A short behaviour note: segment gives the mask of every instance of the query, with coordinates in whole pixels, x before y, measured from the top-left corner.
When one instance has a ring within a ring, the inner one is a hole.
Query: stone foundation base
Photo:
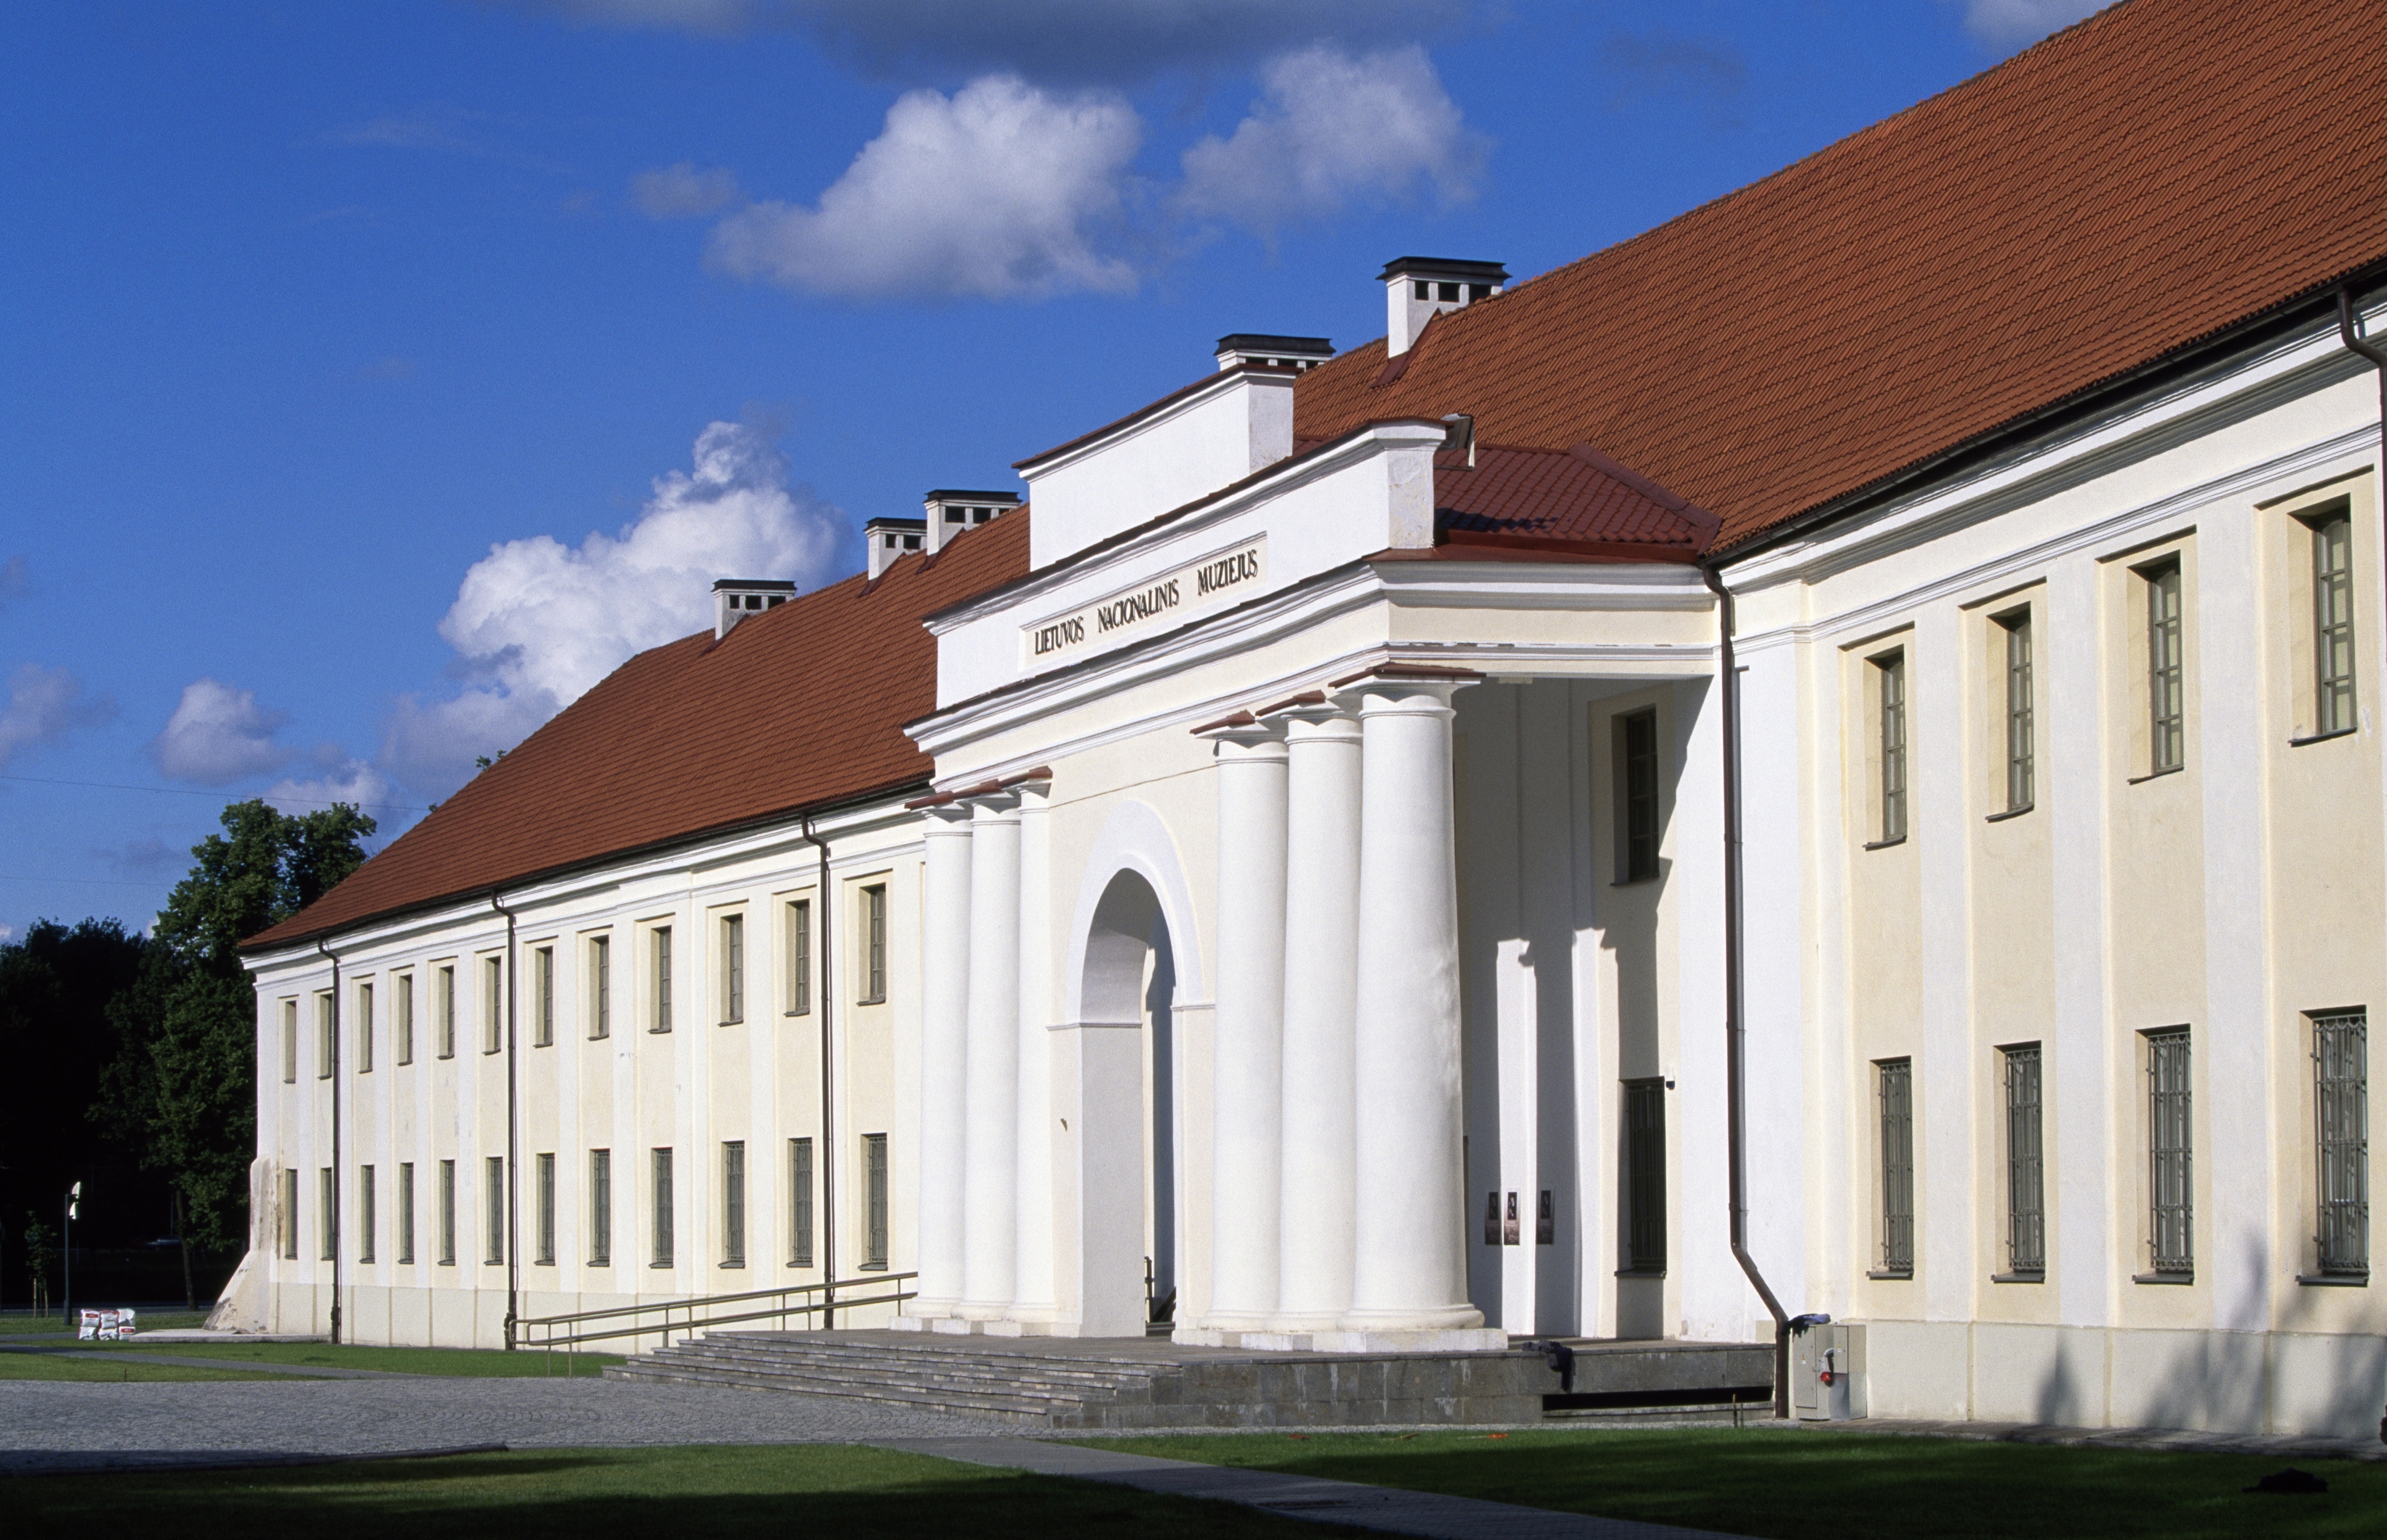
[[[1420,1353],[1443,1354],[1507,1351],[1510,1345],[1507,1332],[1492,1328],[1393,1331],[1290,1332],[1226,1331],[1214,1329],[1181,1328],[1173,1333],[1172,1340],[1182,1344],[1267,1352],[1375,1355]]]

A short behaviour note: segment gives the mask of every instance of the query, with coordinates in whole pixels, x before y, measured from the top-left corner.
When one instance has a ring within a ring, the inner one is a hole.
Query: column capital
[[[1275,725],[1262,721],[1248,711],[1240,711],[1228,717],[1193,729],[1192,735],[1212,742],[1217,757],[1222,760],[1280,757],[1284,753],[1282,730]]]
[[[956,798],[949,800],[925,800],[914,807],[923,815],[924,832],[928,837],[967,836],[972,819],[972,811],[967,804]]]
[[[1262,722],[1281,727],[1290,743],[1320,739],[1356,739],[1358,734],[1358,721],[1349,704],[1320,690],[1312,690],[1287,700],[1258,713]]]
[[[1486,676],[1475,670],[1427,664],[1387,663],[1333,682],[1330,688],[1332,696],[1355,712],[1370,714],[1383,711],[1447,709],[1457,690],[1484,681]]]

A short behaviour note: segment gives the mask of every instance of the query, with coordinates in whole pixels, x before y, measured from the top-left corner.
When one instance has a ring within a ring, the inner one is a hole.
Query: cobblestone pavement
[[[0,1475],[99,1469],[176,1468],[313,1457],[413,1453],[478,1446],[542,1447],[711,1444],[875,1443],[904,1438],[987,1436],[1013,1432],[978,1420],[834,1397],[591,1380],[427,1378],[135,1383],[16,1381],[0,1384]]]

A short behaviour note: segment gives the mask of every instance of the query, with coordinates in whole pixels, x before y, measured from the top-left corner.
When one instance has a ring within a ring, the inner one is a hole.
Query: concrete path
[[[1737,1540],[1711,1532],[1564,1513],[1491,1501],[1383,1487],[1270,1471],[1219,1467],[1033,1439],[1000,1437],[874,1439],[873,1445],[971,1463],[1126,1485],[1155,1494],[1227,1501],[1282,1515],[1386,1533],[1446,1540]]]

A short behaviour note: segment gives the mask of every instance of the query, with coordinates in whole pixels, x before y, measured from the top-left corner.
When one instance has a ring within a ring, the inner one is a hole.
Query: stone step
[[[884,1385],[864,1386],[844,1382],[802,1383],[777,1376],[743,1373],[729,1370],[625,1365],[608,1367],[605,1377],[645,1382],[683,1383],[840,1397],[966,1415],[990,1416],[1049,1425],[1055,1410],[1076,1410],[1081,1404],[1034,1396],[1004,1396],[968,1392],[944,1392]]]
[[[755,1353],[736,1348],[688,1347],[669,1349],[646,1357],[651,1361],[686,1365],[705,1365],[817,1377],[863,1377],[874,1381],[1033,1387],[1053,1393],[1092,1394],[1146,1388],[1168,1371],[1093,1371],[1046,1365],[956,1361],[933,1364],[909,1363],[867,1364],[833,1357],[777,1353]]]

